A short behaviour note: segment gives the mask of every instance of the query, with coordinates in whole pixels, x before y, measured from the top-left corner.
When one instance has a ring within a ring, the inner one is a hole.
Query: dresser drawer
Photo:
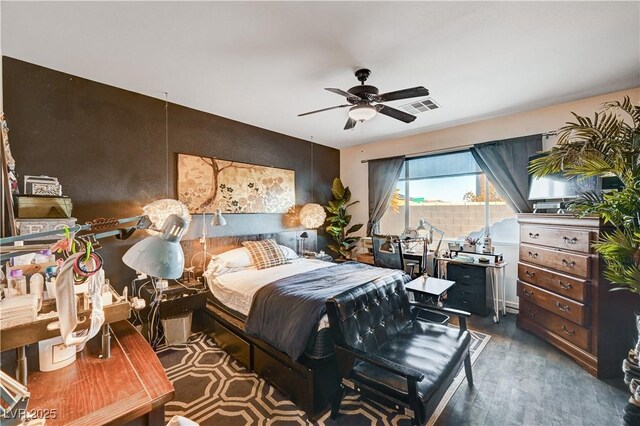
[[[587,351],[590,351],[590,331],[587,329],[541,308],[522,299],[519,304],[519,314],[538,324],[577,346]]]
[[[574,275],[584,278],[590,278],[590,256],[562,251],[525,244],[520,244],[520,250],[519,257],[521,261],[538,265]]]
[[[458,309],[464,310],[482,316],[486,316],[489,311],[486,300],[486,294],[482,294],[473,292],[469,292],[462,289],[456,284],[448,290],[447,306]]]
[[[447,263],[447,279],[456,282],[456,285],[461,284],[468,287],[475,287],[484,288],[486,281],[486,268],[479,266],[464,265],[453,263]]]
[[[588,302],[588,283],[587,281],[571,277],[524,263],[518,263],[518,278],[523,281],[546,289],[572,299],[582,302]]]
[[[560,228],[553,228],[534,226],[521,226],[520,231],[520,241],[524,243],[540,245],[570,250],[587,253],[590,253],[590,244],[592,235],[590,231]]]
[[[521,299],[539,306],[557,315],[581,325],[588,324],[587,311],[583,304],[573,301],[543,289],[523,282],[518,280],[517,290],[518,296]]]

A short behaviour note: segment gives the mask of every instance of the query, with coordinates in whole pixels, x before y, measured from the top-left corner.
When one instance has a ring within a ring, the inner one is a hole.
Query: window
[[[491,185],[468,150],[458,152],[407,159],[404,164],[397,187],[395,199],[392,205],[382,218],[380,229],[382,233],[398,235],[408,228],[417,226],[421,218],[444,231],[444,240],[461,240],[468,236],[483,237],[487,226],[494,242],[518,242],[518,231],[516,216]]]

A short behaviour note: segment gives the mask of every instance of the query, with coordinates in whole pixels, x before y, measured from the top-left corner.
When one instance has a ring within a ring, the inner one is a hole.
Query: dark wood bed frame
[[[254,372],[268,381],[291,400],[306,413],[310,421],[314,422],[329,410],[339,386],[339,378],[334,355],[321,359],[312,359],[304,355],[295,362],[288,356],[262,340],[249,336],[244,333],[244,321],[209,300],[206,309],[197,316],[198,328],[211,333],[217,344],[250,371]],[[297,236],[300,232],[289,231],[276,234],[209,238],[207,242],[210,254],[218,254],[229,249],[240,246],[241,241],[271,238],[276,239],[281,244],[296,250]],[[189,259],[201,249],[201,245],[194,241],[181,241],[185,254],[185,258]],[[317,235],[315,231],[308,231],[309,237],[306,247],[315,248]],[[196,273],[203,271],[200,265],[196,265]]]
[[[244,322],[209,301],[207,307],[202,314],[202,320],[218,345],[250,371],[254,372],[269,382],[289,398],[306,413],[310,421],[314,422],[329,410],[338,389],[339,379],[335,359],[333,354],[326,358],[315,360],[303,355],[298,361],[294,361],[289,357],[262,340],[247,335],[244,331]]]

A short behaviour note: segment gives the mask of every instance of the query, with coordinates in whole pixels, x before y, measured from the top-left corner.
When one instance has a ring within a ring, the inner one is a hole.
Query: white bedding
[[[208,271],[204,274],[211,292],[219,301],[229,308],[246,316],[249,312],[254,294],[262,287],[277,280],[301,273],[332,266],[332,263],[318,260],[300,258],[291,261],[291,263],[260,270],[253,267],[240,271],[216,276]],[[325,314],[319,322],[318,330],[329,326],[328,319]]]

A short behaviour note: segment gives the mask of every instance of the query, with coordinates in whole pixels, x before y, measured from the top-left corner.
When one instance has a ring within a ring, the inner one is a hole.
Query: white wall
[[[368,167],[361,160],[448,150],[484,142],[546,132],[557,129],[572,119],[571,111],[584,115],[591,115],[603,102],[622,99],[625,94],[629,96],[634,103],[640,103],[640,87],[567,103],[504,116],[401,138],[354,146],[341,150],[341,180],[351,188],[353,199],[361,202],[352,207],[353,223],[366,223],[368,219]],[[518,306],[515,287],[517,254],[514,258],[510,252],[518,249],[514,247],[504,247],[506,260],[511,262],[507,268],[507,300],[512,307]],[[555,142],[555,138],[543,140],[545,149],[549,149]],[[428,112],[421,119],[428,119]],[[363,236],[366,227],[359,232]]]

